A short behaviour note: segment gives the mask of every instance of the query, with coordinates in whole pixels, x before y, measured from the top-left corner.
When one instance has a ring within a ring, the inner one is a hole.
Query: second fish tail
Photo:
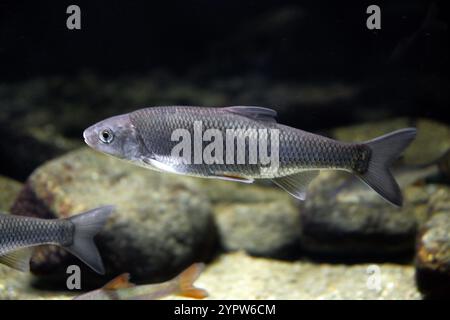
[[[102,206],[72,217],[67,220],[71,221],[74,225],[73,240],[71,245],[67,246],[66,249],[76,256],[99,274],[104,274],[105,271],[101,257],[95,244],[93,239],[96,234],[102,229],[110,215],[114,209],[114,206]]]
[[[200,275],[204,268],[204,263],[195,263],[189,267],[185,270],[173,280],[177,286],[177,290],[176,294],[181,296],[193,298],[198,299],[202,299],[208,296],[208,293],[203,289],[195,287],[194,283]]]

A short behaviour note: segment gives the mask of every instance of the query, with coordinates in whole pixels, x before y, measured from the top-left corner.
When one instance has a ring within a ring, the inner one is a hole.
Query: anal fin
[[[299,173],[287,176],[272,179],[273,182],[283,189],[296,198],[300,200],[305,200],[306,196],[306,193],[309,183],[319,174],[320,170],[311,170],[309,171],[303,171]]]
[[[150,158],[143,158],[142,161],[148,165],[149,165],[158,170],[163,172],[176,173],[182,173],[173,168],[172,166],[158,160]]]
[[[25,272],[29,272],[30,268],[30,260],[33,253],[33,249],[30,247],[26,248],[23,248],[0,256],[0,263],[8,266],[17,270]]]

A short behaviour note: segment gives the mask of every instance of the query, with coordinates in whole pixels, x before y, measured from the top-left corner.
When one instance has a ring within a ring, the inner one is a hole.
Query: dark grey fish
[[[144,167],[156,170],[200,177],[214,178],[251,183],[256,179],[269,179],[298,199],[304,200],[308,184],[321,170],[328,169],[349,171],[356,175],[388,201],[399,207],[402,203],[402,197],[399,187],[388,169],[393,161],[397,158],[416,136],[416,129],[412,128],[401,129],[370,141],[358,143],[341,142],[280,124],[275,121],[276,112],[270,109],[258,107],[237,107],[215,108],[173,106],[147,108],[104,120],[90,127],[84,131],[85,142],[94,149]],[[224,158],[217,158],[211,163],[196,161],[198,147],[205,152],[212,144],[215,146],[214,151],[223,150]],[[174,156],[173,151],[177,149],[181,142],[187,142],[192,152],[180,152],[180,156]],[[266,143],[257,145],[256,149],[252,149],[252,143],[266,137]],[[182,136],[172,135],[181,129],[188,133],[190,138]],[[257,154],[261,156],[254,161],[251,151],[257,150]],[[215,130],[216,135],[204,137],[209,130]],[[228,133],[236,134],[229,139],[237,143],[228,144]],[[242,149],[244,161],[239,164],[239,153]],[[198,143],[199,130],[204,139]],[[275,161],[277,166],[272,166]]]
[[[61,246],[76,256],[95,271],[104,275],[104,267],[93,238],[103,227],[114,208],[113,206],[103,206],[75,216],[65,219],[44,219],[4,214],[0,214],[0,262],[13,268],[23,271],[29,271],[29,264],[32,253],[35,246],[52,244]]]

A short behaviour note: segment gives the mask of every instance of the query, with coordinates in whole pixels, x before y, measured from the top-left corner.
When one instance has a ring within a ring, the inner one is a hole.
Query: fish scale
[[[17,248],[45,244],[57,244],[65,246],[70,245],[72,239],[73,227],[74,229],[73,223],[67,220],[49,220],[1,214],[0,219],[0,255],[16,250]]]
[[[289,175],[300,170],[311,169],[339,169],[352,170],[354,166],[354,159],[358,158],[363,145],[340,142],[276,123],[258,121],[238,115],[226,112],[221,109],[215,108],[180,107],[156,107],[143,109],[130,113],[130,120],[136,128],[145,144],[150,156],[155,154],[163,158],[168,162],[172,163],[178,171],[200,176],[206,176],[210,174],[235,173],[251,178],[260,178],[261,172],[261,164],[247,164],[249,144],[247,139],[245,144],[246,160],[245,164],[216,164],[196,164],[192,163],[180,166],[172,162],[171,155],[172,149],[177,145],[179,141],[171,141],[171,134],[177,129],[186,129],[194,137],[194,120],[202,123],[203,132],[208,129],[218,129],[226,138],[226,130],[231,129],[244,131],[250,129],[276,129],[279,133],[279,169],[277,173],[265,178],[271,178]],[[226,142],[224,137],[223,146],[224,155],[228,153]],[[243,139],[245,133],[243,132],[236,136]],[[211,142],[207,141],[203,143],[203,149]],[[270,154],[270,137],[268,143],[269,156]],[[195,144],[191,140],[192,149]],[[234,152],[236,159],[236,144]]]
[[[29,271],[29,265],[33,252],[33,248],[36,246],[51,244],[61,246],[80,259],[98,273],[104,274],[104,267],[102,261],[93,239],[96,234],[102,229],[114,208],[113,206],[102,206],[68,218],[56,219],[42,219],[30,217],[4,214],[0,214],[0,263],[4,264],[21,271]]]
[[[369,141],[352,143],[339,141],[280,124],[275,121],[276,111],[266,108],[251,106],[236,106],[220,108],[180,106],[145,108],[103,120],[86,129],[83,134],[86,143],[94,149],[149,169],[192,176],[212,178],[250,183],[257,179],[269,179],[298,199],[305,200],[307,186],[322,169],[343,170],[353,173],[388,201],[397,206],[402,205],[402,194],[389,168],[416,136],[416,128],[406,128],[395,131]],[[244,157],[244,163],[238,163],[238,149]],[[227,139],[229,130],[233,130],[231,139]],[[210,133],[211,137],[204,137],[204,133]],[[203,154],[207,155],[207,159],[202,159]],[[198,123],[202,127],[196,130]],[[207,129],[215,129],[213,133]]]

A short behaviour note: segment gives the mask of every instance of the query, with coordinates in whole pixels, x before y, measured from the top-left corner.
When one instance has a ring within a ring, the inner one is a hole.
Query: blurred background
[[[146,106],[175,104],[219,106],[230,105],[257,105],[275,108],[279,113],[280,122],[303,129],[320,132],[332,127],[397,116],[426,117],[448,122],[449,80],[448,6],[445,1],[378,1],[381,11],[381,30],[367,30],[366,25],[368,1],[351,1],[345,4],[326,1],[277,1],[273,0],[243,1],[208,0],[175,1],[96,1],[78,1],[81,11],[81,30],[67,30],[66,25],[66,8],[74,1],[1,1],[0,6],[0,125],[2,162],[0,173],[23,180],[37,164],[61,151],[72,148],[79,141],[85,127],[107,116]],[[34,150],[34,159],[29,159],[29,149]],[[49,143],[49,138],[59,143]]]
[[[108,273],[102,277],[83,270],[83,288],[98,287],[122,272],[130,272],[133,282],[151,283],[169,279],[194,262],[203,261],[208,263],[202,280],[213,299],[419,299],[426,295],[449,296],[450,270],[450,150],[448,1],[403,0],[381,1],[190,0],[154,1],[4,1],[0,1],[0,212],[46,218],[64,218],[104,204],[116,204],[118,213],[96,240]],[[86,148],[82,138],[83,129],[107,117],[155,105],[186,105],[209,106],[252,105],[276,109],[278,122],[345,141],[364,141],[399,128],[415,126],[420,133],[393,170],[405,197],[403,208],[393,207],[362,184],[343,175],[324,173],[312,183],[306,202],[300,202],[272,184],[244,184],[163,174],[138,168]],[[63,250],[45,246],[34,253],[31,265],[32,277],[0,265],[0,288],[0,299],[69,298],[74,292],[56,296],[49,286],[65,289],[67,264],[83,264]],[[81,8],[81,30],[68,30],[66,8],[75,3]],[[374,4],[381,8],[381,31],[366,28],[368,6]],[[373,262],[379,266],[384,280],[380,292],[367,287],[369,272]]]

